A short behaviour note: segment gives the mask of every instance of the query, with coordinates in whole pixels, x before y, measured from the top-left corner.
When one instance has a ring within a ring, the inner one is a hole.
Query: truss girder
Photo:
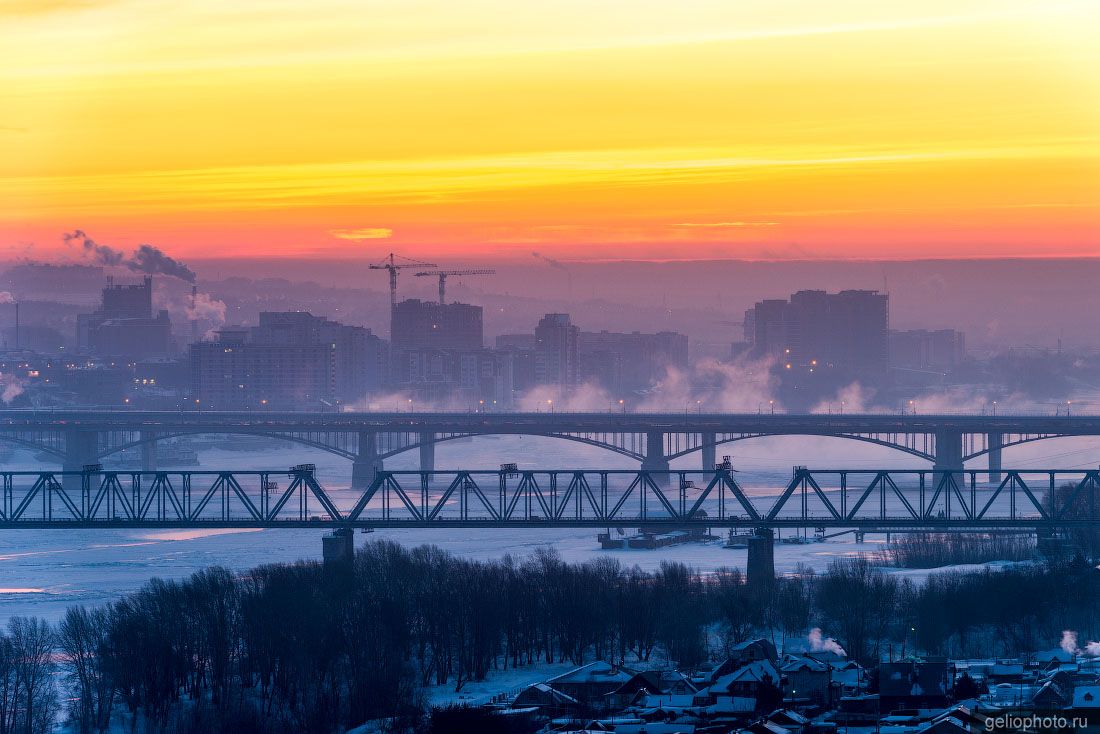
[[[302,527],[616,527],[652,525],[656,527],[863,527],[944,530],[992,528],[1026,529],[1089,526],[1100,522],[1100,470],[931,471],[873,469],[819,470],[797,467],[784,482],[761,480],[747,484],[729,470],[699,471],[562,470],[378,472],[366,491],[324,486],[310,467],[284,472],[185,471],[181,472],[1,472],[3,487],[0,527]]]

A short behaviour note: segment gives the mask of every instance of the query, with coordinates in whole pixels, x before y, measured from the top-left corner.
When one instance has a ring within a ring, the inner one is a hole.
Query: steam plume
[[[840,656],[846,656],[845,650],[831,637],[825,638],[822,633],[821,629],[816,627],[811,629],[807,637],[812,651],[817,652],[832,652]]]

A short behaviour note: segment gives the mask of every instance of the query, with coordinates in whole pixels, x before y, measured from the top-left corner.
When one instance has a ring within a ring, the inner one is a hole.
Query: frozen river
[[[322,530],[0,530],[0,622],[13,615],[33,614],[56,620],[70,604],[103,604],[137,588],[152,577],[179,578],[216,563],[240,570],[267,563],[320,558]],[[461,556],[483,559],[528,555],[539,546],[552,545],[567,561],[612,556],[624,564],[653,569],[663,560],[679,560],[705,571],[725,566],[744,568],[746,551],[723,549],[721,542],[677,546],[655,551],[637,550],[601,551],[593,529],[532,530],[528,529],[437,530],[408,529],[357,535],[357,542],[382,538],[410,545],[431,543]],[[801,464],[816,468],[927,468],[919,459],[881,447],[829,438],[772,438],[740,442],[718,453],[732,453],[742,484],[770,492],[789,478],[792,465]],[[492,469],[502,462],[516,461],[524,468],[636,468],[629,459],[597,448],[559,440],[527,437],[500,437],[439,444],[436,460],[438,468]],[[350,462],[324,452],[294,445],[252,446],[248,451],[230,451],[212,446],[200,449],[201,469],[272,470],[303,462],[316,463],[321,484],[337,492],[350,481]],[[1094,466],[1100,461],[1100,442],[1095,439],[1058,439],[1005,450],[1005,468],[1072,468]],[[804,545],[776,545],[777,572],[792,572],[800,563],[821,570],[833,559],[877,550],[881,537],[860,545],[849,537]],[[13,470],[50,468],[19,449],[3,458],[4,467]],[[391,469],[415,469],[416,452],[409,452],[386,464]],[[699,469],[698,456],[674,464],[673,468]]]

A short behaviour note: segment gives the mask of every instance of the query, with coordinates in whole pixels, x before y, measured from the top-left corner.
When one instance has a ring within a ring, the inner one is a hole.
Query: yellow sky
[[[182,256],[406,253],[415,256],[527,256],[536,249],[562,257],[895,257],[1100,254],[1100,15],[1100,3],[1047,0],[876,2],[798,0],[678,2],[339,2],[0,0],[0,256],[63,251],[59,234],[78,227],[117,247],[150,241]]]

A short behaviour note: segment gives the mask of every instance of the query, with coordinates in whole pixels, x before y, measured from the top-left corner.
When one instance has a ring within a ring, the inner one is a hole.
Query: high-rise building
[[[965,358],[965,341],[963,333],[952,329],[931,330],[919,329],[920,330],[890,331],[889,336],[891,366],[904,369],[950,371],[959,366]]]
[[[442,304],[414,299],[399,302],[392,311],[391,332],[391,344],[395,356],[405,351],[424,349],[443,349],[476,350],[484,347],[483,324],[483,312],[480,306],[458,303]]]
[[[77,315],[77,340],[79,349],[84,352],[102,356],[106,355],[136,358],[163,357],[176,351],[171,332],[171,324],[167,310],[161,310],[154,315],[152,304],[152,277],[146,276],[140,284],[116,284],[110,278],[102,293],[101,307],[92,313]]]
[[[576,386],[578,377],[578,350],[579,328],[571,323],[570,315],[561,313],[552,313],[544,316],[535,328],[535,380],[537,384],[558,388],[560,394],[566,394]]]
[[[385,379],[389,362],[386,343],[365,328],[340,324],[302,312],[262,312],[256,327],[227,327],[219,330],[217,341],[195,343],[191,348],[192,398],[211,409],[257,409],[261,408],[310,409],[351,404],[380,389]]]
[[[688,365],[688,339],[686,335],[672,332],[642,333],[638,332],[624,333],[603,331],[599,332],[580,332],[578,336],[578,381],[583,382],[596,382],[617,396],[645,389],[665,377],[669,368],[685,369]]]
[[[774,358],[791,369],[832,368],[854,373],[878,376],[885,374],[889,359],[888,326],[888,296],[873,290],[847,290],[832,294],[822,291],[798,291],[788,300],[766,300],[758,303],[745,315],[746,335],[755,356]]]

